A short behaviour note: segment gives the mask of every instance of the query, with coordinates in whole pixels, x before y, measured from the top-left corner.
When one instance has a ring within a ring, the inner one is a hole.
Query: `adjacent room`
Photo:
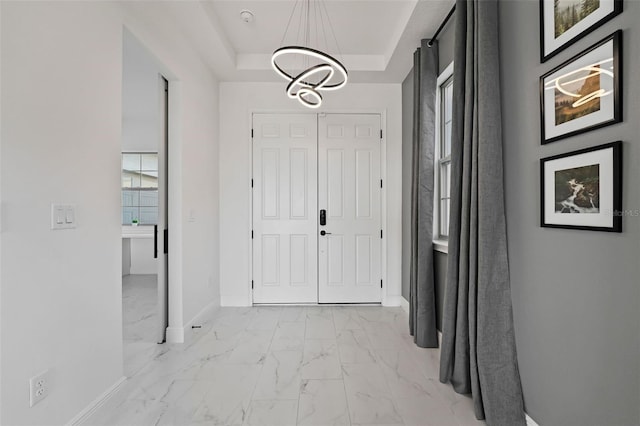
[[[123,37],[122,142],[122,202],[121,206],[122,224],[122,300],[124,371],[126,376],[130,377],[147,363],[162,348],[157,345],[165,341],[167,307],[166,302],[166,266],[164,247],[159,247],[166,224],[166,134],[166,98],[168,94],[167,84],[155,60],[131,33],[125,32]]]
[[[634,189],[640,181],[640,86],[633,77],[640,61],[640,2],[632,0],[241,0],[91,2],[1,0],[0,5],[0,425],[205,425],[582,426],[640,426],[640,192]]]

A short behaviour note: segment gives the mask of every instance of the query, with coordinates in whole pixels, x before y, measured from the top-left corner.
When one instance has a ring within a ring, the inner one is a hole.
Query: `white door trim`
[[[168,143],[168,207],[168,288],[167,292],[168,302],[168,323],[166,338],[166,343],[183,343],[185,334],[184,328],[183,301],[183,287],[181,278],[183,274],[182,254],[183,250],[182,243],[182,151],[181,124],[181,109],[182,83],[178,80],[170,79],[167,74],[163,74],[169,83],[169,115],[168,130],[169,134]]]
[[[160,136],[158,143],[158,211],[154,237],[155,241],[155,251],[154,255],[157,271],[157,302],[158,326],[156,342],[160,344],[165,342],[168,324],[168,255],[164,254],[165,239],[163,230],[168,227],[168,205],[169,201],[168,194],[168,142],[169,138],[168,127],[169,114],[168,93],[169,86],[168,81],[162,74],[158,73],[158,89],[159,109],[158,113],[160,118],[158,132]]]
[[[329,109],[316,112],[307,112],[311,114],[379,114],[381,118],[381,125],[382,133],[380,158],[381,164],[381,177],[383,181],[383,187],[381,193],[381,226],[383,231],[381,261],[381,273],[383,281],[382,292],[382,306],[400,306],[400,296],[388,296],[388,275],[387,260],[388,242],[387,222],[388,218],[387,187],[387,113],[386,109],[365,109]],[[250,268],[249,281],[244,285],[248,288],[246,306],[253,306],[253,299],[252,280],[254,279],[252,242],[251,233],[253,225],[253,214],[250,213],[248,217],[246,240],[249,266]],[[247,140],[249,157],[248,178],[249,183],[246,194],[248,198],[249,211],[253,212],[253,201],[251,183],[253,172],[253,162],[252,135],[250,129]],[[253,130],[253,114],[300,114],[301,110],[283,109],[249,109],[247,118],[248,128]]]
[[[167,295],[168,301],[168,326],[166,330],[166,343],[184,343],[185,328],[183,315],[182,256],[182,153],[183,142],[181,134],[182,128],[182,83],[174,72],[161,61],[148,41],[144,32],[139,30],[139,26],[129,21],[122,26],[123,32],[133,37],[154,58],[158,73],[168,81],[169,87],[168,136],[167,149],[168,163],[167,167],[169,176],[167,192],[169,202],[167,206],[168,212],[168,227],[170,235],[168,239],[168,265],[169,270]]]

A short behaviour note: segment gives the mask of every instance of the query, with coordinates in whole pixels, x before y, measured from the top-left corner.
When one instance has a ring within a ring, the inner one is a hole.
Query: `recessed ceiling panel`
[[[416,0],[377,0],[373,1],[355,0],[324,0],[341,53],[346,54],[368,55],[375,54],[387,54],[394,46],[416,4]],[[240,54],[253,54],[270,53],[279,47],[296,0],[282,0],[278,1],[266,0],[243,1],[231,0],[212,0],[212,6],[232,47]],[[286,42],[290,43],[296,41],[300,20],[296,14],[290,23]],[[240,12],[245,9],[250,10],[254,15],[254,21],[246,24],[240,17]],[[311,33],[317,29],[312,19]],[[325,30],[330,31],[330,27],[325,20]],[[316,1],[311,1],[312,10]]]
[[[271,54],[275,49],[302,39],[297,34],[299,19],[294,15],[284,41],[283,37],[296,0],[205,0],[201,1],[153,2],[125,2],[128,8],[145,9],[145,14],[152,13],[163,15],[168,24],[179,26],[218,78],[222,81],[282,82],[282,78],[271,69]],[[323,0],[331,20],[331,28],[325,21],[325,29],[333,30],[339,46],[339,53],[332,46],[333,35],[327,34],[328,43],[317,47],[333,55],[347,67],[350,83],[401,83],[405,78],[413,65],[413,53],[420,44],[420,39],[431,37],[453,5],[454,0]],[[240,15],[243,10],[250,10],[254,16],[252,22],[244,22]],[[298,0],[299,8],[306,0]],[[309,31],[315,33],[316,29],[313,25]],[[449,24],[445,34],[454,26]]]

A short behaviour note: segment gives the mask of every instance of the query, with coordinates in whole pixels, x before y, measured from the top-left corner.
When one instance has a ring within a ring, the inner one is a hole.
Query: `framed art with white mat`
[[[621,31],[617,31],[544,75],[540,79],[541,115],[541,143],[544,144],[622,121],[622,74]]]
[[[617,141],[606,144],[541,159],[540,163],[541,227],[562,228],[614,232],[622,232],[622,142]]]
[[[540,0],[540,59],[543,63],[622,12],[622,0]]]

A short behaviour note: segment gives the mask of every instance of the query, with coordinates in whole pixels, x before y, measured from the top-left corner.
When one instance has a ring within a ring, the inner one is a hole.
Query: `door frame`
[[[167,187],[167,225],[170,234],[168,240],[168,265],[166,302],[168,325],[166,329],[165,338],[165,343],[183,343],[185,338],[185,329],[183,313],[182,258],[182,206],[180,200],[182,200],[182,148],[183,144],[181,135],[182,99],[182,83],[177,76],[159,57],[143,35],[137,30],[135,25],[126,23],[122,26],[123,46],[125,37],[131,37],[144,48],[149,55],[154,59],[157,73],[168,81],[167,145],[166,150],[168,179],[166,183]]]
[[[169,230],[169,184],[170,180],[169,169],[169,81],[162,73],[158,73],[159,113],[160,120],[159,127],[160,138],[158,148],[158,170],[159,174],[158,185],[158,219],[154,228],[154,246],[157,271],[158,327],[158,333],[157,344],[166,342],[169,319],[169,278],[168,273],[169,255],[164,249],[168,247],[165,238],[165,229]]]
[[[383,234],[381,241],[381,274],[383,282],[381,290],[381,305],[385,306],[388,300],[387,293],[387,285],[388,281],[387,272],[387,212],[388,208],[386,195],[387,191],[387,109],[364,109],[330,109],[314,112],[289,109],[250,109],[248,113],[248,141],[247,139],[249,157],[248,180],[250,184],[247,190],[248,203],[250,212],[247,227],[248,260],[250,267],[249,281],[246,285],[248,289],[248,306],[254,306],[252,283],[254,279],[253,262],[253,240],[252,236],[253,222],[253,189],[251,185],[253,177],[253,138],[252,134],[254,114],[306,114],[319,116],[323,114],[376,114],[380,116],[382,133],[380,158],[381,176],[383,183],[380,202],[381,214],[381,227]],[[331,304],[322,304],[326,306]]]

